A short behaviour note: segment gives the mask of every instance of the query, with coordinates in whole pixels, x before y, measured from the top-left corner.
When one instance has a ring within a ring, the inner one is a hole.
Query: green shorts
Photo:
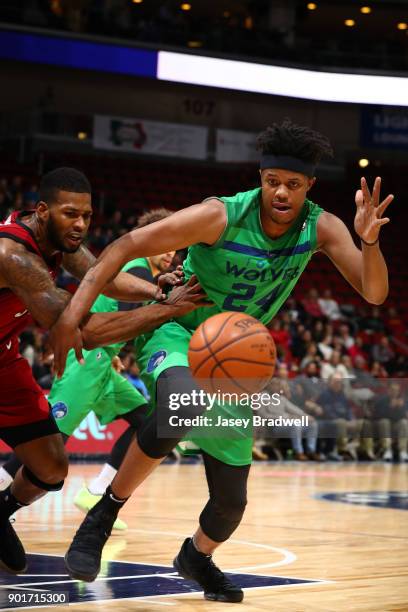
[[[126,379],[114,370],[111,364],[112,355],[103,349],[96,349],[92,351],[84,351],[85,364],[81,365],[77,362],[74,351],[69,352],[65,372],[61,379],[55,379],[48,397],[57,424],[61,432],[67,435],[71,435],[89,413],[94,410],[100,423],[105,424],[109,423],[140,406],[147,404],[145,397]]]
[[[151,333],[139,338],[137,342],[138,353],[137,358],[141,370],[141,374],[148,389],[153,403],[155,399],[157,380],[161,373],[169,368],[179,366],[189,367],[187,355],[189,342],[193,331],[188,330],[174,320],[163,325]],[[238,466],[251,464],[252,458],[252,447],[253,443],[252,428],[242,431],[238,427],[228,428],[228,437],[221,437],[218,429],[213,436],[209,435],[207,429],[205,437],[200,437],[199,432],[194,427],[184,439],[190,441],[208,454],[229,465]],[[215,420],[219,416],[228,418],[237,416],[237,411],[244,411],[247,417],[251,417],[252,424],[252,410],[225,404],[221,406],[215,405],[212,411],[212,416]]]

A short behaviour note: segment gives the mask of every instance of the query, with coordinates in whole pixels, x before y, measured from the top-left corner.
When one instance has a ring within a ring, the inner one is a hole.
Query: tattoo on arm
[[[70,294],[56,287],[44,262],[40,257],[27,251],[21,244],[14,245],[0,251],[0,273],[8,288],[14,292],[24,303],[35,320],[41,327],[48,328],[54,324],[70,299]]]

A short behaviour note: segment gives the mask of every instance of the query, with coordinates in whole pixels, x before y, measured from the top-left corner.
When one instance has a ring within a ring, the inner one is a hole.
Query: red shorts
[[[7,354],[7,360],[2,352],[0,363],[0,437],[9,447],[14,448],[19,445],[36,439],[55,434],[60,434],[59,430],[52,415],[49,410],[49,405],[43,392],[34,379],[29,363],[20,354]]]
[[[49,415],[49,406],[46,398],[42,390],[34,379],[30,365],[21,355],[17,354],[8,361],[0,365],[0,428],[24,425],[47,419]]]

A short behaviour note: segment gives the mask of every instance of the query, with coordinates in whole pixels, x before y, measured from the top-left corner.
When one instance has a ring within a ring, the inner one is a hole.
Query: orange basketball
[[[199,384],[204,390],[212,392],[220,391],[224,393],[252,394],[262,390],[273,375],[276,362],[276,348],[273,339],[264,325],[251,316],[236,312],[223,312],[209,318],[197,328],[190,341],[188,355],[188,360],[193,375]]]

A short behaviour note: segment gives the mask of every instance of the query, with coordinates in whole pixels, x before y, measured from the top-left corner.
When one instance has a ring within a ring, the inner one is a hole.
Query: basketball
[[[276,349],[274,341],[267,329],[263,324],[251,316],[236,312],[222,312],[206,320],[197,328],[190,341],[188,355],[188,361],[194,377],[204,390],[212,392],[236,393],[241,394],[245,393],[250,394],[261,391],[272,377],[275,369],[276,359]]]

